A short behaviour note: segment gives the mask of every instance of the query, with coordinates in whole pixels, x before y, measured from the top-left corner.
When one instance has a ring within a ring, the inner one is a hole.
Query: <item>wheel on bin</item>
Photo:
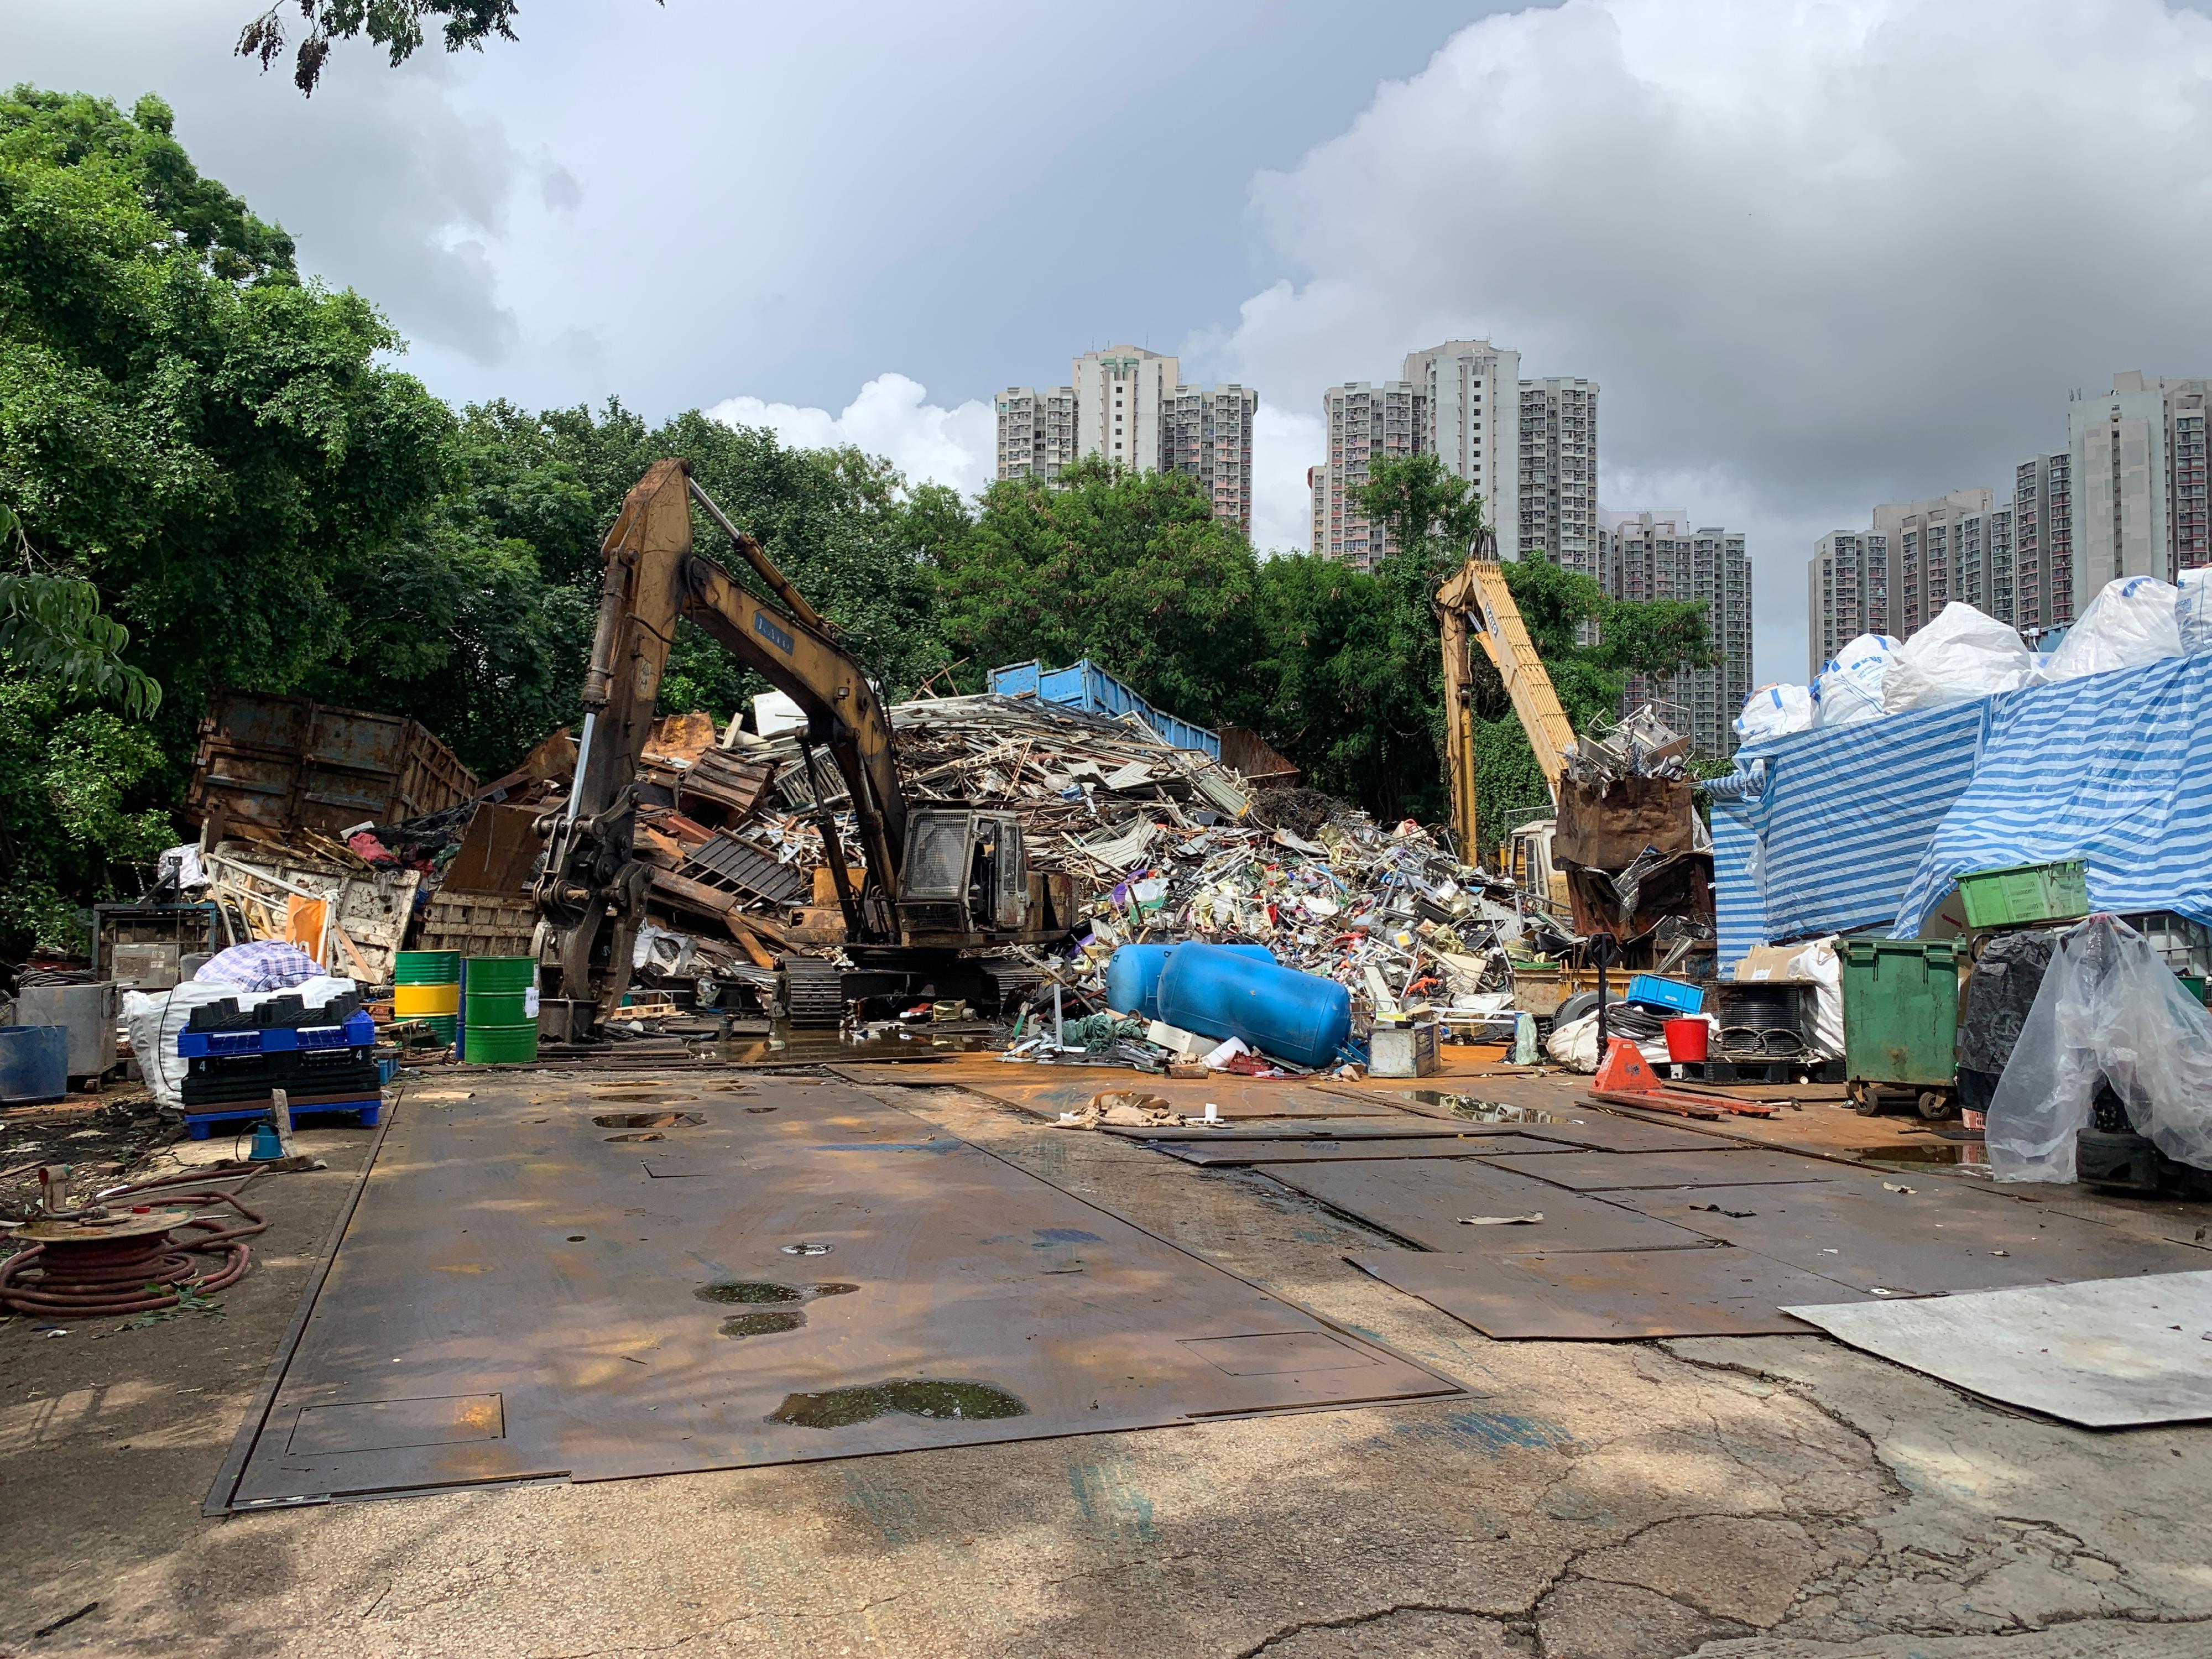
[[[1880,1091],[1874,1085],[1863,1080],[1854,1079],[1848,1084],[1847,1093],[1850,1103],[1857,1115],[1871,1117],[1881,1114],[1882,1106]]]
[[[1936,1121],[1952,1116],[1954,1111],[1954,1103],[1949,1095],[1937,1091],[1923,1091],[1917,1095],[1916,1103],[1919,1115],[1924,1120]]]

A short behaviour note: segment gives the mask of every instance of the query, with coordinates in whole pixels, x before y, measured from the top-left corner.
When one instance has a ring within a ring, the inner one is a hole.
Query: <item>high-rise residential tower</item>
[[[2030,458],[2015,470],[2014,508],[2016,625],[2027,635],[2071,623],[2074,617],[2071,489],[2071,450],[2063,450]]]
[[[1371,462],[1423,453],[1426,417],[1425,398],[1420,390],[1408,380],[1376,384],[1352,382],[1332,386],[1322,397],[1328,437],[1328,459],[1308,471],[1312,496],[1313,551],[1369,571],[1390,550],[1386,528],[1362,514],[1350,492],[1368,479]]]
[[[1808,572],[1808,681],[1844,646],[1862,634],[1893,634],[1889,600],[1889,553],[1887,536],[1879,532],[1859,532],[1836,531],[1820,538]]]
[[[1073,385],[1045,389],[1012,387],[997,398],[999,478],[1053,477],[1078,457],[1099,457],[1139,471],[1172,470],[1191,476],[1211,504],[1215,517],[1249,533],[1252,507],[1252,441],[1257,393],[1234,384],[1205,387],[1182,386],[1176,358],[1121,344],[1087,353],[1073,360]]]
[[[1601,579],[1606,558],[1605,538],[1597,516],[1598,385],[1578,377],[1520,380],[1518,386],[1518,552],[1522,557],[1540,549],[1565,568]]]
[[[1953,597],[1954,550],[1959,532],[1956,521],[1966,515],[1988,513],[1993,506],[1992,491],[1978,486],[1916,502],[1879,505],[1873,511],[1872,531],[1886,538],[1890,560],[1891,634],[1905,639],[1935,618]]]
[[[2112,392],[2104,397],[2075,398],[2069,406],[2073,609],[2075,617],[2107,581],[2146,574],[2172,581],[2180,571],[2212,562],[2212,525],[2207,518],[2207,400],[2212,380],[2154,377],[2131,371],[2114,374]]]
[[[1734,753],[1737,743],[1733,722],[1753,689],[1752,576],[1743,534],[1717,527],[1692,527],[1682,511],[1616,513],[1598,511],[1595,530],[1606,547],[1601,580],[1612,597],[1632,600],[1674,599],[1703,603],[1710,642],[1721,660],[1716,665],[1661,678],[1632,675],[1623,699],[1624,713],[1648,702],[1656,704],[1689,736],[1698,753],[1722,759]]]
[[[1510,558],[1518,554],[1519,495],[1520,356],[1517,352],[1496,347],[1488,340],[1454,340],[1407,356],[1401,378],[1421,401],[1420,451],[1435,455],[1451,475],[1468,481],[1483,504],[1484,521],[1495,531],[1500,554]]]

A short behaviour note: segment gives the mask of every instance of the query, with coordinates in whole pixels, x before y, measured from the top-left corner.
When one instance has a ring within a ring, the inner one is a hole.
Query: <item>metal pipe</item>
[[[1054,1036],[1055,1048],[1065,1049],[1064,1019],[1061,988],[1056,981],[1053,988]]]
[[[596,720],[596,714],[588,710],[584,716],[566,814],[567,821],[572,824],[576,819],[580,804],[585,770],[588,762]]]
[[[737,528],[693,477],[686,476],[689,493],[793,615],[812,628],[828,634],[828,624],[774,564],[754,538]]]

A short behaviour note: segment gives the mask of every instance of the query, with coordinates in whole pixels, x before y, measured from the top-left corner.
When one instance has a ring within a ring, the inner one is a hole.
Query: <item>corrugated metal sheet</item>
[[[364,822],[392,823],[442,810],[473,797],[478,781],[454,755],[418,723],[400,716],[323,705],[304,698],[218,690],[210,695],[183,814],[192,823],[215,817],[232,824],[251,824],[283,834],[308,827],[337,832]]]
[[[1046,670],[1036,660],[1006,665],[990,671],[989,690],[1007,696],[1034,696],[1042,701],[1115,715],[1133,713],[1175,747],[1200,750],[1217,760],[1222,757],[1222,742],[1218,733],[1158,709],[1113,675],[1085,658],[1063,669]]]

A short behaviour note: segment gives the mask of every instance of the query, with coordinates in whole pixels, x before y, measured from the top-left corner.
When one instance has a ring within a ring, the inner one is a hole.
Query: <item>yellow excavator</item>
[[[979,962],[981,951],[1064,939],[1077,920],[1074,878],[1030,871],[1015,815],[939,804],[910,805],[901,791],[887,711],[864,668],[752,538],[738,529],[693,477],[688,459],[657,461],[629,493],[605,542],[602,597],[584,688],[578,761],[568,800],[550,823],[546,854],[536,887],[544,993],[591,1012],[571,1030],[610,1019],[626,993],[652,872],[635,854],[636,776],[678,621],[690,619],[800,707],[808,718],[799,746],[810,781],[817,779],[815,751],[826,749],[846,787],[866,871],[854,891],[834,811],[819,804],[813,813],[845,925],[847,968],[828,960],[786,956],[778,994],[794,1026],[835,1027],[853,998],[922,994],[973,1000],[988,1009],[1036,975],[1024,963]],[[694,550],[693,503],[722,532],[777,602],[772,605]]]
[[[1567,759],[1577,744],[1575,734],[1512,598],[1497,555],[1494,532],[1485,528],[1465,564],[1441,584],[1435,599],[1441,617],[1451,821],[1464,860],[1480,862],[1477,802],[1478,782],[1471,701],[1470,628],[1500,676],[1538,763],[1556,812]],[[1525,893],[1564,914],[1570,905],[1566,876],[1553,867],[1549,856],[1551,819],[1515,830],[1506,858],[1508,872]]]

